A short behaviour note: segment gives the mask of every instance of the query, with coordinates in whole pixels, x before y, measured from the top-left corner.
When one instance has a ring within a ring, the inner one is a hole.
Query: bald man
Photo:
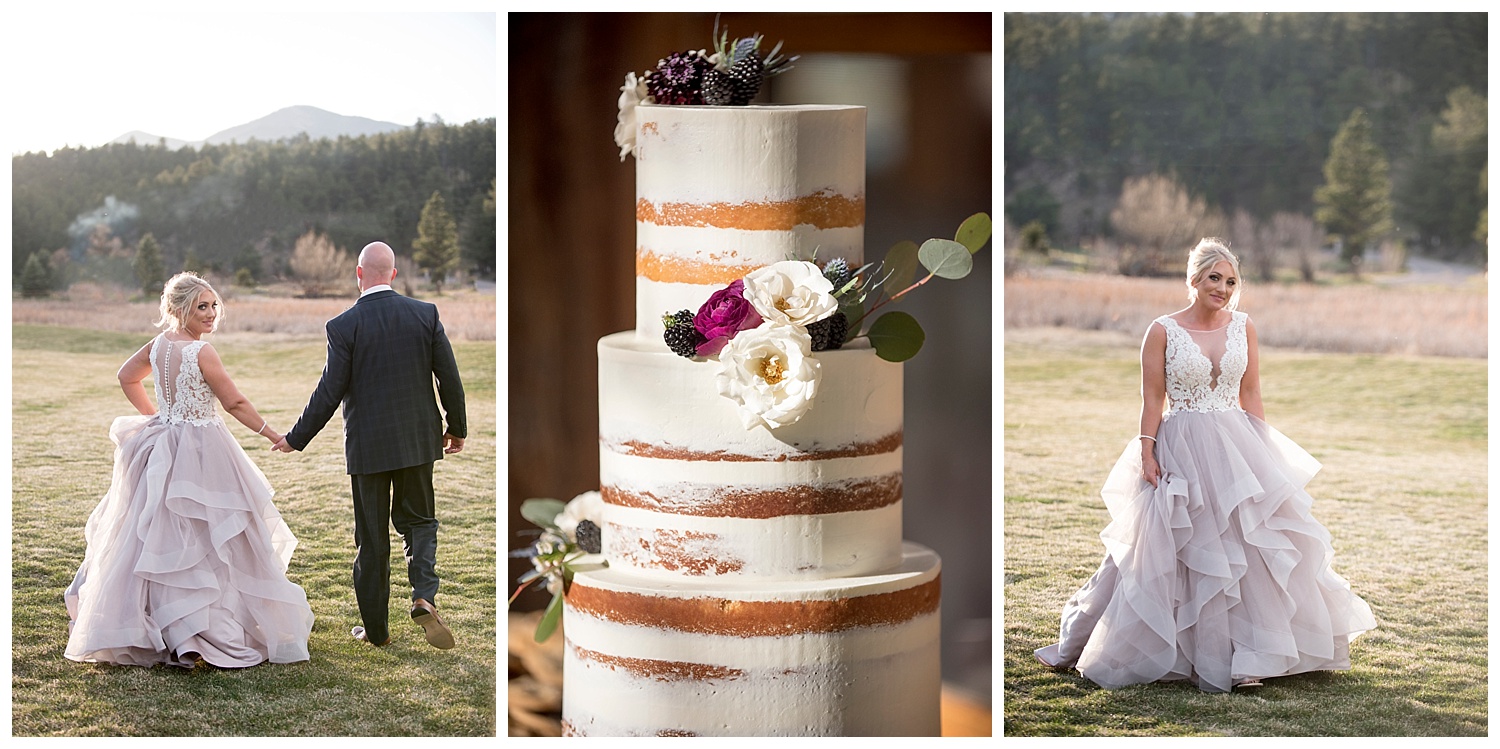
[[[393,524],[403,541],[412,596],[411,619],[423,629],[427,643],[443,650],[454,646],[453,636],[436,611],[436,596],[439,580],[435,570],[438,522],[434,511],[433,464],[445,455],[461,452],[466,436],[464,396],[455,358],[435,305],[401,296],[390,285],[396,274],[394,251],[383,242],[373,242],[362,249],[356,270],[361,296],[352,307],[327,323],[327,357],[322,376],[299,420],[272,449],[284,452],[302,451],[342,404],[346,469],[351,478],[357,551],[352,578],[363,624],[350,631],[356,639],[379,647],[389,643],[390,545],[388,526]],[[434,401],[434,382],[443,413]]]

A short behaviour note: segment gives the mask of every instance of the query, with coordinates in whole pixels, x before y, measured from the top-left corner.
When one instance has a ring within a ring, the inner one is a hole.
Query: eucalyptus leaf
[[[539,643],[546,641],[553,633],[560,622],[562,611],[563,595],[555,595],[538,623],[534,638]]]
[[[887,296],[893,296],[911,285],[916,275],[918,264],[918,248],[914,241],[905,240],[890,248],[883,262],[888,274],[883,282]]]
[[[925,334],[920,325],[909,313],[893,311],[880,316],[870,327],[868,337],[880,358],[894,362],[900,362],[910,359],[919,352],[925,340]]]
[[[992,221],[988,214],[981,212],[969,217],[961,224],[955,235],[955,241],[966,247],[971,254],[976,253],[988,242],[992,235]]]
[[[924,242],[919,251],[919,257],[922,264],[928,271],[937,276],[948,279],[961,279],[971,272],[973,265],[972,255],[968,248],[952,240],[933,238]]]
[[[565,503],[559,500],[550,498],[533,498],[523,501],[520,510],[522,517],[541,527],[549,529],[557,529],[555,519],[565,509]]]

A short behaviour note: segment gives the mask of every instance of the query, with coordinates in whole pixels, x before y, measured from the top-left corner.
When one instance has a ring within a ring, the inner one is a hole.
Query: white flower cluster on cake
[[[717,360],[716,384],[720,394],[736,402],[745,429],[761,426],[772,429],[795,423],[811,408],[821,379],[821,365],[812,352],[842,345],[846,331],[835,295],[834,283],[811,261],[787,260],[760,268],[714,293],[695,314],[687,310],[664,316],[664,338],[673,351],[688,358],[706,357]]]
[[[512,603],[526,587],[539,580],[545,581],[545,586],[553,597],[538,625],[535,638],[538,643],[546,640],[560,621],[563,596],[576,571],[601,568],[608,565],[601,553],[603,546],[602,526],[603,500],[599,491],[589,491],[576,496],[566,504],[552,498],[532,498],[523,502],[520,509],[521,515],[542,528],[536,540],[529,546],[511,551],[509,557],[531,559],[534,568],[518,578],[519,586],[510,599]]]
[[[686,309],[663,315],[664,341],[673,352],[690,359],[708,358],[717,361],[716,386],[720,394],[736,402],[743,427],[773,429],[796,423],[812,408],[823,372],[814,353],[837,348],[863,334],[881,359],[901,363],[918,353],[926,334],[911,315],[896,310],[882,314],[861,334],[860,325],[877,308],[896,301],[936,277],[955,279],[966,277],[973,267],[972,256],[991,238],[990,216],[977,212],[963,222],[952,240],[932,238],[920,245],[904,241],[891,249],[881,263],[852,269],[843,258],[834,258],[821,268],[806,260],[787,260],[757,269],[714,293],[696,312]],[[919,280],[915,278],[918,264],[929,272]],[[900,289],[891,294],[889,285]]]

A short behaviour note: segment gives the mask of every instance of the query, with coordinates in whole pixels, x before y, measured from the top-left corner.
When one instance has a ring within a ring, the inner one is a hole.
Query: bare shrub
[[[1319,250],[1325,242],[1325,234],[1320,225],[1309,216],[1285,212],[1277,212],[1271,219],[1271,231],[1274,243],[1286,254],[1296,259],[1298,269],[1303,281],[1312,282],[1316,279],[1316,266]]]
[[[418,276],[418,267],[412,259],[401,255],[396,255],[396,268],[397,272],[395,283],[400,286],[404,295],[414,296],[414,283]]]
[[[1391,273],[1400,273],[1407,270],[1407,249],[1403,241],[1389,238],[1385,238],[1379,243],[1374,260],[1371,264],[1376,272]]]
[[[1167,274],[1189,250],[1201,237],[1223,235],[1225,222],[1218,211],[1210,209],[1201,198],[1194,198],[1171,178],[1163,175],[1152,174],[1147,176],[1127,179],[1116,207],[1110,215],[1111,223],[1122,242],[1118,271],[1128,276]]]
[[[1004,272],[1007,277],[1018,269],[1020,252],[1019,243],[1020,234],[1007,217],[1003,220],[1002,239],[1002,246],[1004,253]]]
[[[310,231],[297,239],[290,261],[293,276],[308,297],[318,297],[339,286],[354,288],[354,262],[345,251],[334,246],[327,236],[316,232]]]
[[[1269,222],[1260,222],[1243,210],[1237,210],[1232,218],[1230,231],[1231,249],[1241,258],[1242,272],[1253,274],[1256,280],[1264,282],[1273,280],[1278,262],[1278,248],[1274,239],[1274,233]]]

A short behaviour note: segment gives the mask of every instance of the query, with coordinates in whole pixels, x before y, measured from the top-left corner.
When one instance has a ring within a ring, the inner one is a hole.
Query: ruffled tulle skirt
[[[116,446],[112,484],[86,522],[86,555],[64,597],[71,622],[65,657],[77,661],[148,666],[159,664],[191,666],[193,653],[217,667],[246,667],[264,662],[285,663],[309,660],[307,641],[314,620],[303,590],[284,574],[297,542],[272,502],[271,486],[221,423],[167,425],[158,417],[131,416],[115,419],[109,433]]]
[[[1102,493],[1112,521],[1101,534],[1107,553],[1099,569],[1064,607],[1058,643],[1035,651],[1039,659],[1056,667],[1075,666],[1083,676],[1106,688],[1165,680],[1190,679],[1206,692],[1230,691],[1237,680],[1349,668],[1349,641],[1377,625],[1370,608],[1331,567],[1333,552],[1328,531],[1309,515],[1312,499],[1303,489],[1321,465],[1283,434],[1242,410],[1203,413],[1179,411],[1165,419],[1158,433],[1157,458],[1164,475],[1156,488],[1141,478],[1140,439],[1132,441],[1111,472]]]

